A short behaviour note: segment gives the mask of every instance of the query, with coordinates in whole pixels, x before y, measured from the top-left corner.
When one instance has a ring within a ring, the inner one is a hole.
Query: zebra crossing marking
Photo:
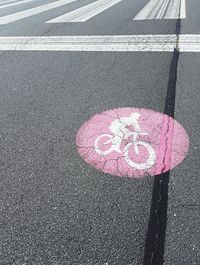
[[[180,18],[182,19],[186,17],[186,11],[185,0],[151,0],[132,20],[165,19],[175,19]],[[123,0],[98,0],[88,4],[71,11],[47,21],[45,23],[54,23],[77,22],[84,22],[99,14],[113,6],[121,2]],[[0,17],[0,25],[4,25],[45,12],[53,9],[59,7],[75,2],[80,0],[59,0],[46,4],[40,5],[35,7],[27,8],[22,11],[16,12],[6,15]],[[12,6],[26,4],[35,0],[25,0],[17,1],[9,0],[1,3],[0,9],[4,9]]]
[[[5,1],[1,1],[0,4],[0,5],[7,4],[13,2],[20,2],[17,0],[3,0]]]
[[[182,19],[186,18],[185,0],[152,0],[132,19],[135,20],[141,20],[160,19],[178,19],[178,18]]]
[[[12,0],[12,3],[8,2],[6,4],[2,5],[0,5],[0,9],[1,9],[13,6],[24,4],[35,1],[36,0],[22,0],[24,1],[19,1],[15,2],[17,1],[13,2]]]
[[[94,2],[82,7],[55,18],[46,22],[47,23],[54,23],[73,22],[84,22],[95,16],[109,8],[122,1],[123,0],[100,0],[95,2]]]
[[[55,8],[60,7],[64,5],[66,5],[70,3],[78,1],[79,0],[60,0],[58,1],[40,6],[29,9],[8,15],[0,17],[0,25],[8,24],[9,23],[23,19],[34,15],[39,14],[43,12],[51,10]]]

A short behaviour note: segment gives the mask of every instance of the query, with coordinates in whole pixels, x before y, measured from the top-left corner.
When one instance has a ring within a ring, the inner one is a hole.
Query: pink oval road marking
[[[76,141],[78,151],[82,158],[89,164],[98,170],[117,176],[135,178],[141,178],[147,176],[154,176],[165,172],[177,166],[183,160],[187,153],[189,148],[189,140],[185,129],[174,119],[164,114],[148,109],[140,108],[119,108],[117,109],[109,110],[93,116],[86,122],[82,125],[77,134]]]

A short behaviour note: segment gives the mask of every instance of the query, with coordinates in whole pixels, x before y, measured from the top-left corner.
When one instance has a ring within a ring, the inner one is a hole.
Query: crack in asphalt
[[[168,188],[170,173],[170,171],[163,173],[166,168],[166,156],[169,145],[169,139],[168,135],[170,128],[170,117],[174,118],[175,104],[175,99],[177,80],[177,73],[179,57],[179,39],[181,24],[180,16],[181,6],[179,8],[179,18],[176,24],[176,46],[175,46],[171,63],[169,77],[167,92],[166,100],[165,109],[164,113],[169,116],[167,125],[167,129],[165,135],[165,147],[163,159],[163,164],[162,173],[154,178],[154,185],[152,194],[152,198],[148,229],[146,237],[145,252],[143,263],[145,265],[163,265],[165,261],[164,260],[164,251],[165,241],[167,222],[168,198]]]
[[[170,117],[168,117],[167,128],[167,129],[164,136],[166,137],[164,137],[165,139],[165,148],[162,162],[163,166],[162,170],[161,168],[161,173],[164,173],[167,165],[166,164],[166,156],[168,148],[168,142],[169,138],[168,136],[170,125],[169,127],[170,121]]]

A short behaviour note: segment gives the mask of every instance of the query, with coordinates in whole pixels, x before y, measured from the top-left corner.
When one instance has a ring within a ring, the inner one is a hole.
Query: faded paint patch
[[[176,166],[183,160],[187,153],[189,148],[189,140],[186,132],[182,126],[174,119],[164,114],[149,109],[127,108],[119,108],[100,113],[91,117],[88,121],[83,124],[77,134],[76,142],[79,153],[84,160],[98,170],[117,176],[123,176],[133,178],[141,178],[147,176],[153,176],[167,171]]]

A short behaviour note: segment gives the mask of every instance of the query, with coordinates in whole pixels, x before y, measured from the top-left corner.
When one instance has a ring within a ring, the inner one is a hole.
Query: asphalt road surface
[[[0,0],[0,177],[0,265],[166,265],[200,265],[200,180],[199,176],[200,146],[199,133],[200,75],[199,68],[200,60],[199,37],[200,31],[199,2],[194,0],[157,1],[138,0],[106,1],[76,0],[51,0]],[[108,110],[127,107],[149,109],[168,115],[178,121],[186,131],[189,139],[189,149],[183,161],[172,169],[154,176],[148,174],[144,177],[110,174],[97,169],[84,161],[78,151],[76,136],[81,126],[93,116]],[[131,35],[133,43],[128,39]]]

